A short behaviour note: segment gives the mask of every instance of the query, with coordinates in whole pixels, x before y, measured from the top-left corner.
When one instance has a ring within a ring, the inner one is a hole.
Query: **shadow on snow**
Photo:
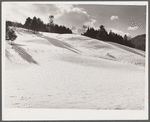
[[[33,59],[31,55],[28,54],[25,50],[26,49],[24,49],[18,45],[14,44],[15,45],[12,45],[13,50],[18,53],[21,57],[21,58],[25,60],[29,63],[32,63],[38,65],[38,63]]]
[[[11,55],[10,53],[6,48],[5,51],[5,55],[10,62],[12,62],[11,57],[10,59]]]
[[[49,43],[53,44],[55,46],[60,48],[64,48],[73,52],[79,54],[82,52],[76,49],[71,45],[67,43],[63,42],[59,40],[48,37],[41,34],[36,34],[36,36],[46,39],[48,42],[49,40]]]

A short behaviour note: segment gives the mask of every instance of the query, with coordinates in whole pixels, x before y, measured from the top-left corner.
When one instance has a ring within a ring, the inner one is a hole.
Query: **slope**
[[[32,32],[22,28],[17,28],[16,32],[18,36],[17,40],[15,41],[13,45],[9,45],[9,42],[6,42],[6,47],[5,51],[6,57],[6,75],[4,87],[5,91],[5,106],[15,108],[17,107],[22,108],[56,108],[87,109],[144,109],[144,95],[145,83],[144,76],[145,78],[144,64],[145,60],[144,53],[137,50],[131,51],[127,48],[123,48],[119,45],[115,45],[85,37],[80,35],[72,34],[67,34],[41,33],[33,34]],[[142,54],[144,55],[139,55],[138,53]]]

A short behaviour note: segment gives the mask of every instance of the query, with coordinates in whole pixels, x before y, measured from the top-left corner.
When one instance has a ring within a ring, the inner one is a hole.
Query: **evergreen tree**
[[[31,30],[32,19],[29,17],[28,17],[25,22],[24,27],[28,29],[28,32],[30,28]]]
[[[37,26],[37,30],[40,31],[44,31],[44,25],[43,21],[39,18],[37,20],[38,25]]]
[[[34,34],[38,29],[38,25],[37,18],[35,16],[32,21],[31,28],[33,31],[34,29]]]
[[[129,40],[127,35],[125,35],[124,38],[124,45],[132,47],[132,45]]]
[[[127,35],[124,35],[124,41],[127,41],[128,39]]]
[[[99,31],[97,35],[97,39],[101,40],[105,40],[106,42],[108,34],[103,25],[101,25]]]
[[[93,38],[95,38],[96,40],[98,31],[93,28],[88,28],[87,31],[82,35],[87,36]]]

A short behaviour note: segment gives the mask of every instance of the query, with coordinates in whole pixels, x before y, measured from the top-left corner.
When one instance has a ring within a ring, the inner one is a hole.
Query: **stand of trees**
[[[9,21],[6,21],[6,28],[10,26],[13,26],[14,28],[17,27],[23,27],[23,25],[21,23]]]
[[[35,33],[39,31],[44,32],[60,33],[61,34],[68,33],[68,34],[70,33],[71,35],[72,31],[73,30],[69,30],[71,29],[64,27],[66,26],[60,26],[56,24],[55,25],[53,20],[54,16],[52,14],[50,17],[50,22],[46,24],[39,18],[35,17],[34,16],[32,20],[30,17],[27,18],[23,26],[21,23],[20,23],[8,21],[6,21],[6,25],[7,27],[9,26],[13,26],[15,30],[15,27],[22,27],[28,29],[28,31],[31,30],[35,31],[33,32]]]
[[[33,19],[32,19],[29,17],[28,17],[25,22],[24,27],[25,28],[29,30],[30,29],[34,31],[35,34],[37,30],[38,31],[46,32],[59,33],[61,34],[66,33],[72,33],[72,31],[68,28],[67,28],[64,26],[60,26],[56,24],[53,23],[52,18],[51,16],[51,22],[47,24],[44,24],[42,20],[39,18],[33,17]]]
[[[50,17],[50,23],[46,24],[44,24],[44,22],[39,18],[33,17],[33,18],[32,20],[29,16],[26,20],[24,25],[21,24],[21,23],[9,21],[6,21],[6,40],[11,40],[11,45],[13,40],[14,41],[17,37],[17,36],[15,32],[16,27],[22,27],[28,29],[29,32],[30,29],[34,31],[34,33],[39,32],[37,31],[46,32],[50,32],[63,34],[66,33],[72,33],[72,31],[68,28],[67,28],[64,26],[60,26],[56,24],[53,23],[53,19],[54,17],[52,14]]]
[[[90,37],[96,39],[104,41],[114,42],[117,43],[128,46],[133,47],[131,43],[130,42],[129,38],[128,38],[126,34],[123,38],[122,36],[111,31],[108,33],[103,25],[101,25],[99,30],[95,30],[94,28],[88,28],[87,31],[83,34],[82,35]]]

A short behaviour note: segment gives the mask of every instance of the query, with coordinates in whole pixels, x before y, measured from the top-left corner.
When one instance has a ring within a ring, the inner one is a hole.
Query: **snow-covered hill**
[[[17,28],[16,32],[18,36],[13,45],[10,45],[7,41],[5,50],[6,58],[6,66],[5,89],[7,89],[5,93],[5,107],[11,107],[44,108],[60,108],[103,109],[144,109],[144,100],[145,78],[145,52],[140,50],[135,49],[124,46],[118,44],[105,42],[74,34],[66,34],[44,33],[41,32],[34,35],[32,32],[22,28]]]

